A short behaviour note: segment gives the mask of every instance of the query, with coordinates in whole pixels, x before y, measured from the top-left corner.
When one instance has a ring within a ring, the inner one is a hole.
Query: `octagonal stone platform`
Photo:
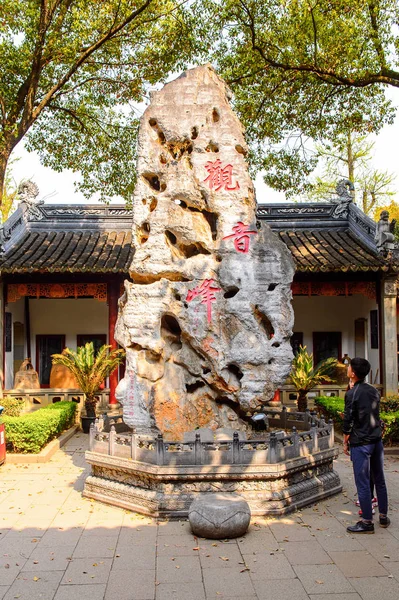
[[[97,427],[91,430],[90,449],[86,454],[86,460],[91,466],[91,474],[85,482],[84,496],[155,517],[178,518],[187,517],[191,503],[201,495],[211,493],[238,494],[248,503],[252,515],[282,515],[342,491],[342,487],[338,476],[333,467],[333,461],[338,455],[338,450],[334,445],[334,435],[333,424],[308,413],[291,413],[269,410],[267,415],[272,428],[293,431],[278,437],[274,431],[260,440],[240,440],[237,432],[229,439],[214,441],[201,441],[200,433],[196,435],[194,442],[165,442],[162,437],[141,436],[129,433],[103,432]]]

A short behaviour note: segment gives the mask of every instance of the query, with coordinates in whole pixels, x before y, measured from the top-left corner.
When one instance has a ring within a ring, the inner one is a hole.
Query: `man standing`
[[[370,370],[370,363],[361,357],[352,359],[348,368],[348,375],[353,385],[345,394],[345,408],[343,428],[344,436],[344,453],[351,456],[356,486],[362,514],[362,519],[354,525],[347,527],[347,532],[374,534],[374,527],[372,513],[372,501],[370,487],[370,471],[374,479],[380,515],[379,520],[380,526],[386,528],[390,523],[387,513],[388,507],[388,500],[383,468],[384,455],[379,408],[380,397],[379,393],[375,388],[364,381]]]

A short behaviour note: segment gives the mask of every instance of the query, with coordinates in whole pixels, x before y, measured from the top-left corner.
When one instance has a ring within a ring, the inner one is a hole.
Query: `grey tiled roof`
[[[127,273],[133,257],[131,226],[132,222],[132,212],[123,206],[87,205],[54,205],[38,204],[32,205],[22,202],[17,210],[4,225],[2,235],[3,252],[0,256],[0,273]],[[342,204],[326,203],[309,204],[279,204],[259,205],[257,216],[268,223],[290,250],[295,261],[298,272],[370,272],[399,271],[399,261],[387,259],[377,252],[374,241],[375,223],[352,204],[342,208]]]
[[[7,273],[48,272],[68,272],[127,273],[133,254],[131,242],[132,238],[130,230],[124,231],[91,231],[79,231],[49,232],[27,232],[19,241],[17,247],[9,250],[0,260],[0,270]]]
[[[337,230],[329,231],[325,229],[310,229],[312,230],[278,231],[279,236],[292,253],[298,272],[334,272],[389,271],[390,263],[385,259],[371,250],[365,245],[349,230]]]

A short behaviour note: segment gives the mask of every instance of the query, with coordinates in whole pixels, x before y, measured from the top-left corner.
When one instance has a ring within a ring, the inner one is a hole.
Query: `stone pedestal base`
[[[187,518],[191,503],[202,495],[213,493],[235,493],[247,501],[253,516],[262,515],[282,515],[316,502],[341,491],[342,487],[338,475],[333,469],[333,460],[337,455],[337,448],[331,448],[307,456],[303,456],[277,464],[250,465],[158,466],[129,459],[92,452],[86,452],[86,460],[91,465],[92,473],[86,480],[83,496],[155,517],[180,518]]]

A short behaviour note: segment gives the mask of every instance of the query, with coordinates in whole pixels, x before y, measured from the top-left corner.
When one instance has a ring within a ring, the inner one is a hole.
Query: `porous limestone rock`
[[[193,534],[200,537],[211,539],[216,539],[235,538],[244,535],[248,528],[250,522],[251,514],[249,506],[245,499],[234,493],[228,494],[204,494],[197,499],[190,505],[189,512],[189,521]]]
[[[289,374],[292,357],[290,339],[293,322],[290,285],[295,272],[290,252],[267,225],[256,221],[254,190],[246,163],[247,148],[242,126],[230,106],[228,88],[209,65],[187,71],[154,94],[140,124],[137,171],[138,177],[133,200],[133,241],[135,252],[129,272],[134,283],[125,281],[125,292],[120,300],[116,339],[127,350],[126,378],[119,384],[118,397],[123,404],[125,423],[137,430],[148,431],[156,426],[168,439],[182,439],[184,432],[200,427],[246,429],[249,416],[270,399]]]

